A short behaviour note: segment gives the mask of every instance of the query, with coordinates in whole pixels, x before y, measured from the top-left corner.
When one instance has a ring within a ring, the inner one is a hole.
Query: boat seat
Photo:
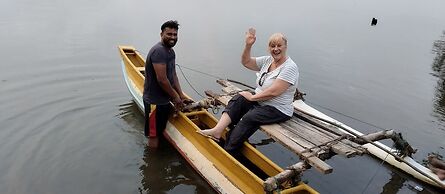
[[[136,69],[140,72],[144,72],[145,71],[145,67],[136,67]]]

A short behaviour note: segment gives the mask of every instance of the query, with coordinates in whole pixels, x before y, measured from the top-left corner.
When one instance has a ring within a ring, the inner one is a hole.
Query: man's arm
[[[176,90],[175,92],[175,90],[170,83],[167,77],[167,65],[163,63],[154,63],[153,66],[156,73],[156,77],[158,82],[161,87],[172,99],[173,103],[175,103],[176,104],[181,102],[181,100],[180,96]]]

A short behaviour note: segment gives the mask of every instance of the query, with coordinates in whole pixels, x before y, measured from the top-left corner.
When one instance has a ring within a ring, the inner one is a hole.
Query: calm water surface
[[[179,64],[215,75],[234,79],[254,85],[254,73],[242,68],[239,63],[245,30],[252,25],[257,28],[257,42],[253,50],[253,55],[265,55],[268,36],[275,32],[284,32],[289,38],[288,54],[300,65],[300,89],[307,93],[307,102],[326,113],[364,132],[371,132],[386,128],[399,130],[411,144],[419,149],[414,158],[420,162],[431,152],[445,155],[445,92],[443,66],[445,45],[439,43],[444,42],[445,18],[445,2],[441,0],[416,1],[412,0],[374,1],[341,0],[335,1],[320,0],[286,1],[145,1],[139,0],[117,1],[52,1],[2,0],[0,4],[0,68],[0,193],[215,193],[207,184],[168,143],[163,143],[159,149],[150,149],[142,131],[143,120],[123,82],[117,45],[133,45],[144,53],[159,40],[160,24],[169,19],[177,19],[180,23],[179,40],[176,49]],[[368,156],[349,159],[335,157],[328,161],[335,169],[332,174],[323,175],[311,169],[302,176],[310,185],[322,193],[419,193],[412,187],[419,186],[425,189],[420,193],[441,193],[436,190]],[[250,140],[283,167],[297,162],[299,158],[274,143],[266,143],[268,138],[259,132]],[[209,89],[218,91],[219,87],[211,77],[184,70],[185,75],[198,91]],[[183,89],[196,99],[201,98],[183,81]],[[369,26],[372,17],[378,18],[377,26]]]

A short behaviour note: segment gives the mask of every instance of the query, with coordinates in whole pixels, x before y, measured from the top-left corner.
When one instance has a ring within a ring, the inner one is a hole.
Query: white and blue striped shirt
[[[292,105],[294,94],[297,88],[299,75],[298,67],[294,61],[289,57],[287,59],[284,63],[274,70],[268,73],[268,70],[273,61],[273,57],[269,56],[256,57],[256,63],[260,70],[257,74],[257,78],[256,82],[257,86],[255,90],[256,93],[262,92],[262,91],[271,86],[275,79],[280,79],[285,81],[291,84],[287,90],[282,94],[271,99],[264,101],[257,102],[261,105],[268,105],[272,106],[276,108],[283,113],[291,117],[293,113],[293,107]],[[260,80],[262,86],[259,85]]]

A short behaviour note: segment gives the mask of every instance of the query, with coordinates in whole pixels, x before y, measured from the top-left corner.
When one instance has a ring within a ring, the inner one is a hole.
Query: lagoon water
[[[306,102],[333,117],[366,133],[388,128],[400,131],[409,142],[419,149],[414,158],[420,162],[430,153],[445,154],[445,92],[443,67],[445,44],[445,2],[441,0],[416,1],[412,0],[363,0],[241,1],[230,0],[226,1],[148,1],[134,0],[120,1],[112,0],[106,1],[2,0],[0,4],[0,145],[0,193],[14,194],[33,193],[214,193],[211,187],[197,174],[171,145],[162,142],[160,149],[149,148],[143,133],[143,119],[126,88],[122,75],[120,58],[117,49],[117,45],[132,45],[145,54],[152,45],[159,41],[160,26],[165,20],[174,19],[180,22],[179,41],[176,47],[177,63],[209,74],[241,81],[253,85],[254,73],[242,68],[239,61],[244,39],[244,33],[251,25],[257,29],[257,42],[253,50],[254,56],[265,55],[268,36],[277,31],[287,35],[289,42],[288,54],[300,67],[300,89],[307,93]],[[304,173],[303,180],[321,193],[418,193],[416,186],[423,188],[422,193],[443,193],[371,157],[366,156],[347,159],[337,156],[328,161],[334,168],[333,174],[323,175],[312,169]],[[265,135],[258,131],[250,140],[283,167],[297,162],[298,158],[275,143],[270,143]],[[208,89],[219,91],[214,78],[184,69],[184,73],[195,89],[201,92]],[[183,89],[195,99],[200,98],[180,74]],[[369,25],[373,17],[379,19],[376,26]]]

